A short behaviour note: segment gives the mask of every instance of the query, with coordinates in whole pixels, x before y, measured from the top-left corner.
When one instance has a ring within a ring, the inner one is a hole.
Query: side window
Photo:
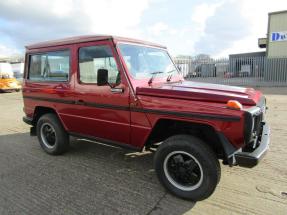
[[[39,54],[30,55],[29,72],[28,79],[38,81],[67,81],[69,77],[70,65],[70,58],[69,51],[59,51],[55,52],[50,52]]]
[[[108,80],[110,84],[119,84],[120,82],[120,76],[114,56],[110,47],[106,45],[99,45],[101,46],[82,47],[79,51],[79,67],[80,81],[83,83],[92,83],[96,84],[97,82],[97,73],[98,69],[107,69],[108,71]]]

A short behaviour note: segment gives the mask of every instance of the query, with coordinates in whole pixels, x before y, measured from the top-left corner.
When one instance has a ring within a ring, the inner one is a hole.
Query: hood
[[[212,102],[216,102],[225,103],[229,100],[235,100],[239,101],[242,105],[256,105],[262,95],[261,92],[257,91],[252,88],[248,88],[238,87],[223,85],[204,83],[195,82],[187,81],[175,83],[169,83],[158,86],[154,86],[149,88],[145,87],[138,87],[136,90],[137,95],[144,95],[161,97],[182,99]]]

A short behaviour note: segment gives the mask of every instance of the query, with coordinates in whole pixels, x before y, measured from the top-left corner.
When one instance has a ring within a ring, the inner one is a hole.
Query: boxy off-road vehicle
[[[169,55],[165,47],[157,44],[137,40],[118,37],[102,36],[83,36],[35,44],[26,47],[26,60],[23,87],[24,108],[25,116],[22,120],[31,125],[31,135],[37,135],[41,146],[48,153],[54,155],[61,154],[67,151],[69,147],[69,136],[75,136],[130,148],[138,151],[157,148],[154,157],[154,166],[158,177],[163,186],[172,193],[182,198],[194,200],[202,200],[210,196],[215,189],[220,179],[220,167],[219,160],[223,160],[223,164],[231,166],[237,165],[245,167],[252,167],[256,165],[268,149],[269,141],[269,127],[264,118],[266,107],[265,97],[260,92],[253,89],[211,84],[207,84],[185,81]]]

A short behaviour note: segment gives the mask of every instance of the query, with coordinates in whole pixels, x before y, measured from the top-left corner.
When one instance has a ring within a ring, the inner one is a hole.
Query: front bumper
[[[0,92],[6,93],[11,92],[15,92],[16,91],[17,92],[21,90],[20,86],[19,88],[0,88]]]
[[[264,123],[263,125],[260,143],[260,145],[251,152],[241,152],[243,151],[236,152],[234,153],[235,163],[240,166],[247,167],[251,168],[252,167],[256,166],[259,162],[264,156],[269,148],[270,138],[270,129],[269,125],[265,122],[262,123]]]

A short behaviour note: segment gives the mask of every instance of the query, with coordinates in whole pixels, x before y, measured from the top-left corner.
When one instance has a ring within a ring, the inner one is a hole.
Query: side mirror
[[[108,70],[106,69],[98,69],[97,74],[97,85],[100,86],[109,85],[108,80]]]

